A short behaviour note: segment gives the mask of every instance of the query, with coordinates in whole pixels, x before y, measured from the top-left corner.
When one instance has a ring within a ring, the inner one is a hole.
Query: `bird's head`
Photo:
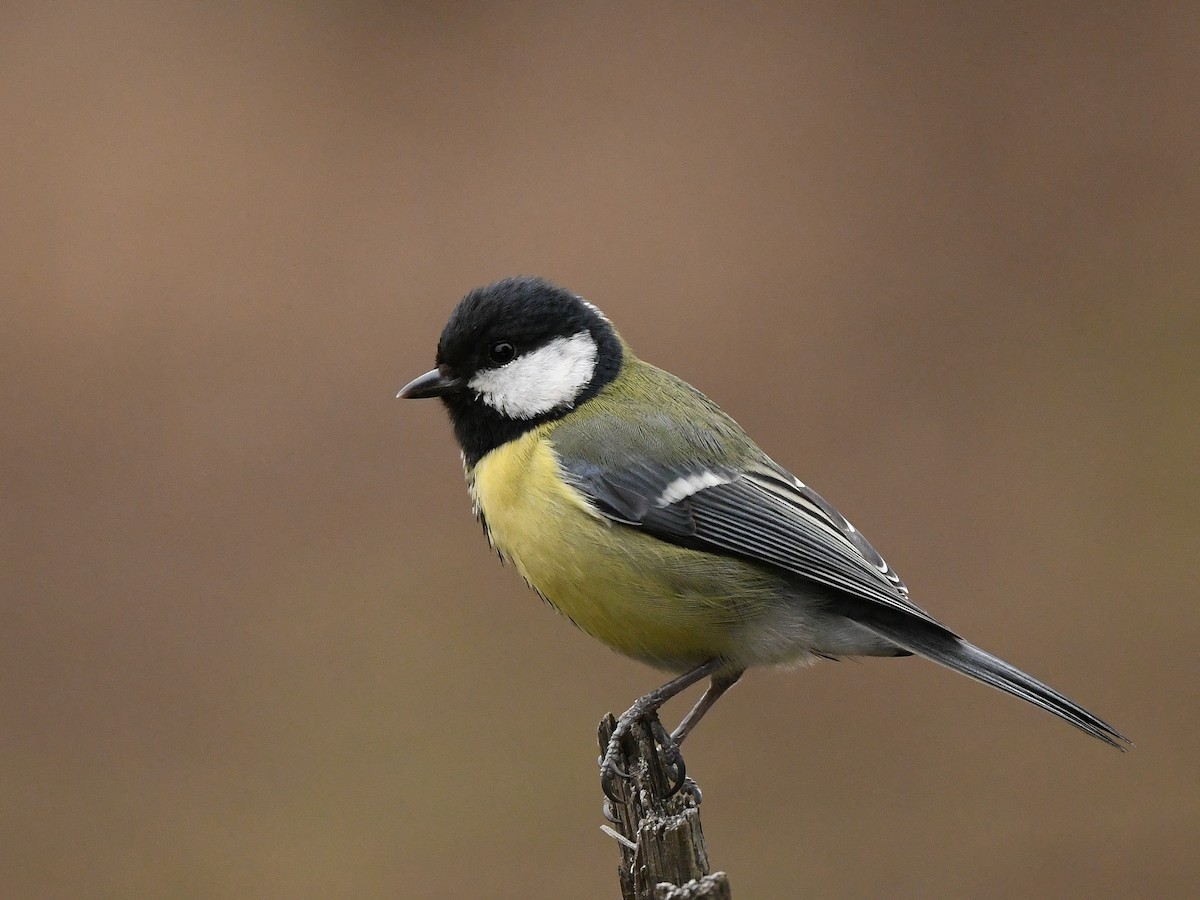
[[[516,276],[466,293],[451,315],[438,342],[436,368],[407,384],[397,396],[411,399],[439,397],[449,411],[459,442],[469,462],[543,422],[562,416],[591,397],[618,375],[624,355],[621,341],[608,319],[589,302],[540,278]]]

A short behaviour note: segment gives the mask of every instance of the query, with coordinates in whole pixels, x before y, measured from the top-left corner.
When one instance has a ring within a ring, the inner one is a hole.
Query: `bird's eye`
[[[508,363],[516,356],[516,349],[512,343],[505,341],[498,341],[491,344],[488,350],[489,359],[494,363],[501,365]]]

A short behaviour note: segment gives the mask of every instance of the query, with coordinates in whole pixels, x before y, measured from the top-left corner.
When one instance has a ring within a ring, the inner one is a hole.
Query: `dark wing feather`
[[[938,623],[908,600],[904,584],[863,537],[829,503],[781,469],[757,464],[742,468],[711,466],[697,470],[637,463],[616,468],[559,454],[565,473],[603,516],[682,546],[740,557],[797,575],[842,592]]]

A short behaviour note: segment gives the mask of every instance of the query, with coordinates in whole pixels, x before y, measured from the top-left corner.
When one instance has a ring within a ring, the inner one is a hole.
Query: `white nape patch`
[[[554,338],[542,347],[518,357],[502,367],[480,371],[467,385],[487,404],[506,416],[521,419],[533,418],[564,404],[571,405],[593,377],[599,350],[590,333],[584,330],[568,338]]]
[[[584,298],[577,295],[576,294],[575,299],[598,316],[604,323],[611,325],[610,321],[604,313],[596,306]]]
[[[680,477],[670,482],[656,501],[656,505],[661,508],[676,503],[705,489],[733,482],[734,478],[724,474],[712,471],[704,471],[694,474]]]

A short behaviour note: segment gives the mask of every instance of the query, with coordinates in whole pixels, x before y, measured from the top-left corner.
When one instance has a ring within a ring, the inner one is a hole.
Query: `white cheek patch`
[[[517,358],[502,367],[480,371],[467,385],[487,404],[506,416],[521,419],[533,418],[560,406],[572,404],[592,378],[596,365],[598,348],[590,333],[584,331],[567,338],[555,338],[540,348]]]

